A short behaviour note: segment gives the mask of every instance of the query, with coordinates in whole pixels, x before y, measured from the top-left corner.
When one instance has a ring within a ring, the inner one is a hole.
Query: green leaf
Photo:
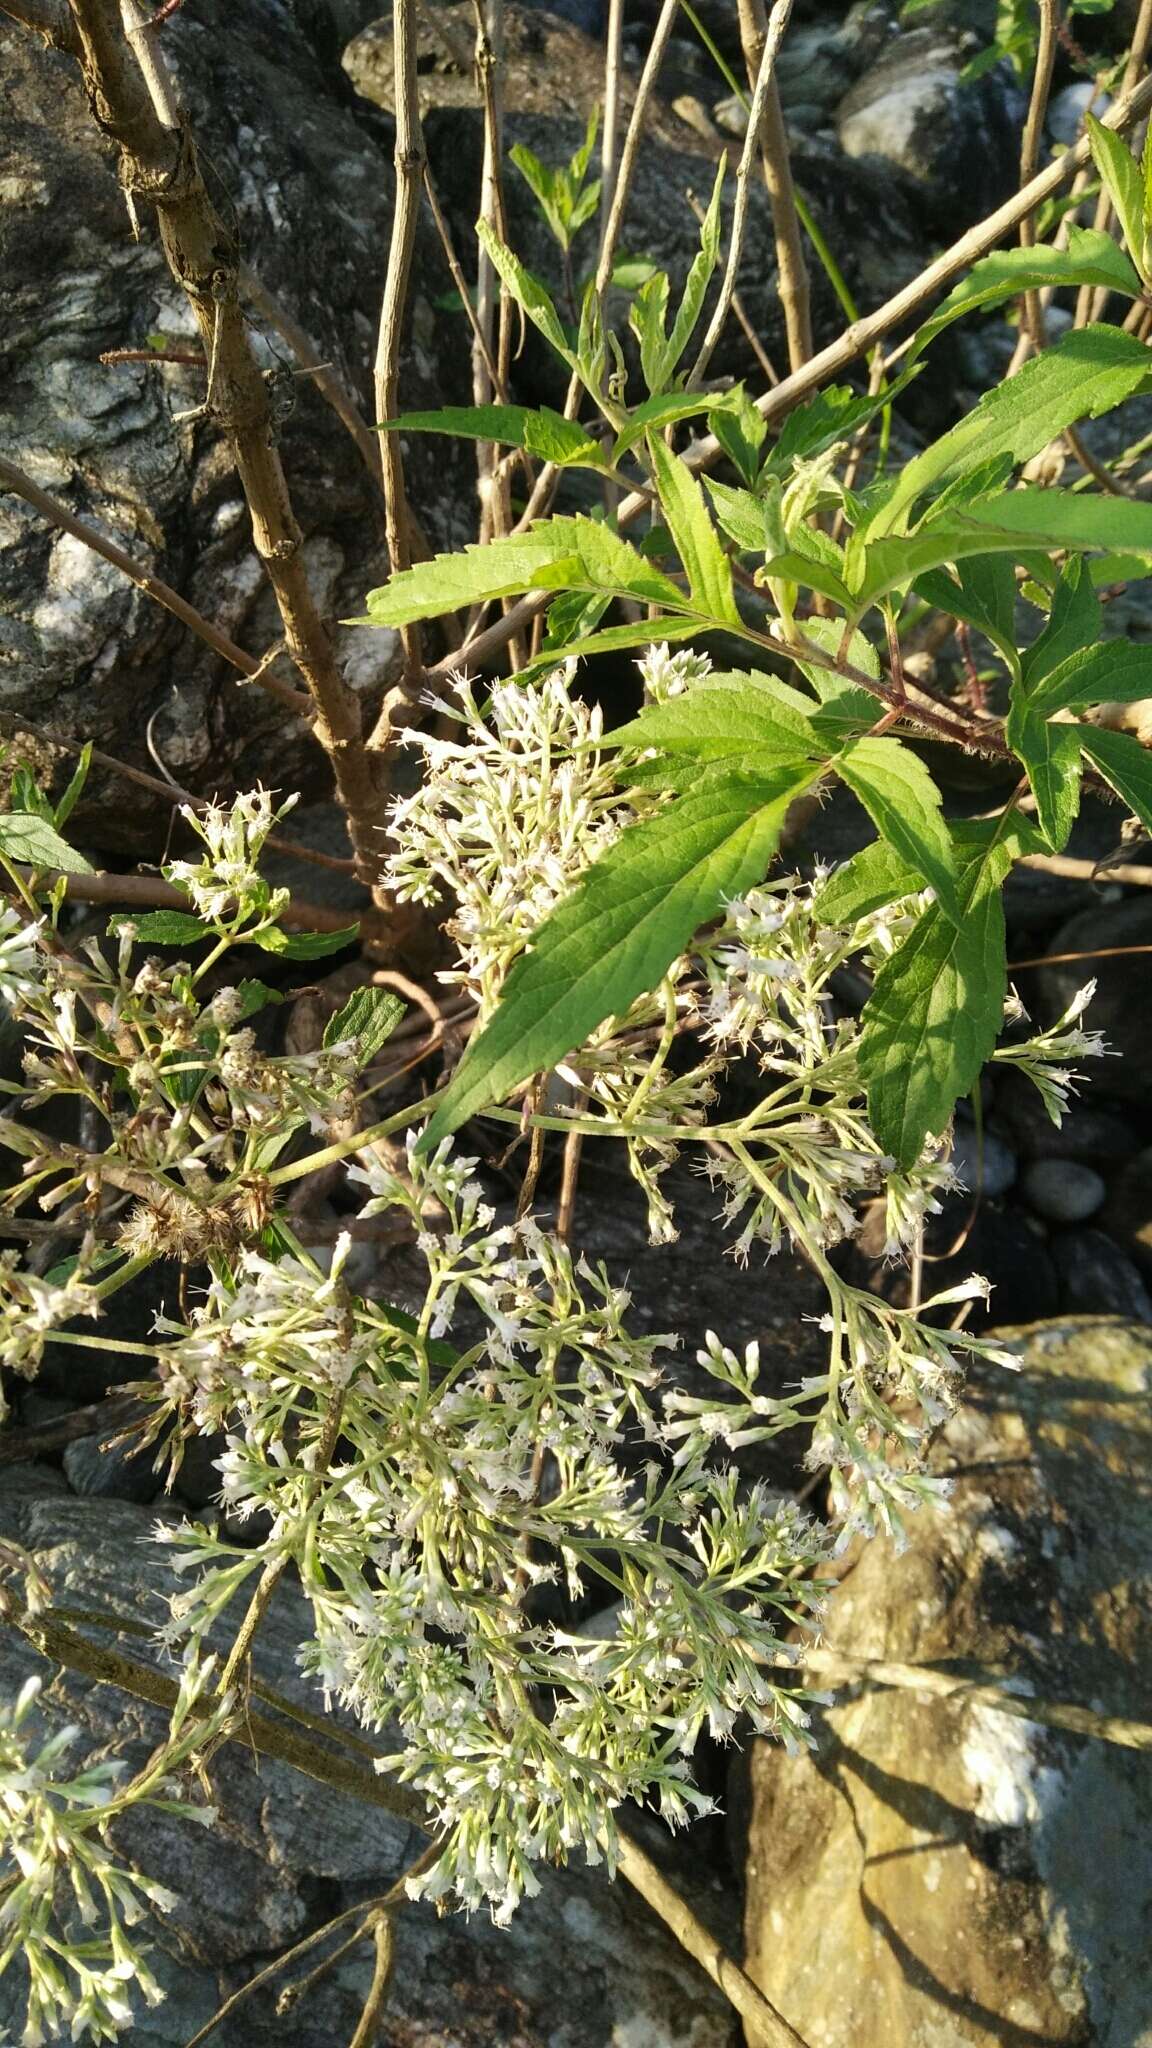
[[[866,536],[874,539],[903,529],[917,499],[980,463],[1008,455],[1016,465],[1042,450],[1067,426],[1116,407],[1148,379],[1150,358],[1144,345],[1118,328],[1097,325],[1067,332],[1055,345],[1028,361],[1016,376],[988,392],[961,422],[905,466],[883,504],[867,523]]]
[[[1016,854],[1018,826],[1004,819],[956,829],[959,923],[951,922],[937,903],[928,907],[894,955],[880,968],[864,1012],[859,1058],[868,1082],[869,1117],[880,1143],[903,1167],[913,1164],[928,1136],[941,1134],[957,1099],[973,1087],[1002,1027],[1006,978],[1005,944],[1001,886]]]
[[[656,748],[663,754],[687,754],[699,762],[736,758],[742,768],[754,773],[779,766],[784,761],[797,762],[820,759],[823,751],[810,720],[761,684],[756,676],[735,673],[714,675],[682,695],[645,709],[634,719],[609,734],[612,744],[635,750]]]
[[[113,917],[108,925],[110,933],[119,935],[127,925],[132,927],[137,941],[142,944],[189,946],[201,944],[214,936],[213,930],[201,916],[184,912],[163,910],[135,915],[123,914]]]
[[[576,421],[571,421],[546,406],[533,409],[516,405],[490,405],[478,407],[448,407],[430,412],[409,413],[381,423],[379,431],[424,432],[496,442],[506,446],[522,448],[541,459],[562,466],[573,464],[603,467],[603,450]]]
[[[1041,827],[1052,851],[1062,852],[1078,814],[1080,801],[1080,727],[1072,723],[1050,723],[1032,702],[1017,692],[1011,705],[1004,734],[1027,770]]]
[[[916,579],[915,593],[933,607],[975,627],[1002,653],[1014,677],[1020,673],[1020,656],[1017,649],[1015,624],[1016,582],[1011,558],[1000,553],[970,557],[957,566],[954,576],[932,569]]]
[[[725,452],[747,484],[755,483],[760,464],[760,453],[767,431],[766,422],[741,383],[730,392],[725,403],[714,407],[709,413],[709,427]]]
[[[541,644],[543,653],[550,654],[567,649],[568,643],[585,638],[592,633],[612,602],[611,596],[601,594],[588,596],[581,592],[565,592],[554,600],[547,610],[544,638]]]
[[[881,836],[933,888],[944,911],[953,920],[962,916],[952,841],[941,812],[939,792],[926,766],[896,739],[867,736],[854,742],[833,760],[832,766],[863,804]]]
[[[723,901],[762,878],[774,853],[789,805],[808,787],[816,771],[788,768],[768,777],[718,771],[702,788],[625,830],[535,933],[531,948],[512,968],[493,1017],[470,1045],[420,1143],[428,1149],[533,1073],[551,1068],[608,1017],[622,1014],[639,994],[653,987],[699,927],[718,912]]]
[[[243,1022],[269,1005],[281,1005],[285,999],[284,995],[256,978],[244,978],[235,989],[241,1005],[238,1021]]]
[[[612,465],[618,466],[623,456],[641,441],[649,430],[663,427],[717,408],[725,414],[731,409],[728,395],[718,402],[714,395],[695,393],[659,393],[631,409],[626,422],[618,434],[612,449]]]
[[[512,297],[570,369],[576,369],[577,362],[554,304],[544,285],[529,272],[499,238],[488,221],[481,219],[476,223],[476,235]]]
[[[687,576],[692,600],[707,617],[739,627],[741,623],[733,595],[731,566],[724,554],[709,515],[703,492],[683,461],[673,453],[659,436],[650,433],[647,438],[649,460],[663,512]]]
[[[368,617],[349,622],[398,626],[439,615],[465,605],[539,589],[556,591],[574,589],[631,595],[650,603],[685,610],[684,594],[603,523],[578,516],[541,521],[523,536],[512,536],[437,557],[394,575],[387,585],[368,593]]]
[[[747,489],[729,486],[709,477],[704,478],[721,528],[742,551],[762,556],[769,550],[769,508],[764,498]]]
[[[54,822],[58,831],[62,831],[85,787],[93,754],[93,742],[87,742],[82,748],[76,769],[55,809]]]
[[[1102,628],[1102,610],[1088,568],[1080,557],[1074,557],[1065,567],[1056,585],[1048,618],[1040,634],[1023,655],[1021,673],[1023,685],[1030,690],[1054,669],[1083,648],[1093,646],[1099,641]]]
[[[813,458],[836,443],[847,439],[886,406],[911,380],[911,371],[890,382],[882,393],[860,395],[847,386],[829,386],[789,414],[764,467],[764,475],[775,474],[787,481],[797,460]]]
[[[702,623],[696,618],[675,619],[664,616],[611,626],[564,643],[560,648],[545,649],[517,672],[517,681],[525,686],[554,671],[559,659],[585,659],[597,655],[648,646],[654,641],[673,643],[699,637]]]
[[[1083,725],[1074,729],[1084,751],[1112,787],[1148,831],[1152,833],[1152,755],[1132,735],[1092,726]]]
[[[1051,488],[1026,487],[965,508],[963,523],[998,530],[1000,545],[1012,544],[1079,549],[1100,549],[1152,558],[1152,505],[1146,501]]]
[[[277,956],[297,960],[314,960],[344,949],[358,942],[360,935],[359,925],[355,924],[333,932],[295,932],[290,934],[275,926],[267,928],[257,933],[245,933],[245,941]]]
[[[1126,143],[1115,131],[1104,126],[1096,116],[1088,112],[1085,118],[1094,160],[1117,215],[1129,251],[1142,272],[1146,270],[1146,235],[1143,176]]]
[[[33,811],[19,811],[0,816],[0,851],[8,860],[25,863],[39,870],[50,870],[65,873],[93,873],[90,863],[66,844],[50,821]]]
[[[361,1065],[368,1065],[395,1031],[404,1014],[404,1004],[394,995],[383,989],[369,985],[355,990],[344,1005],[325,1025],[322,1042],[325,1049],[348,1040],[354,1042]]]
[[[817,893],[814,908],[820,922],[830,925],[850,925],[889,904],[920,892],[922,884],[917,870],[899,856],[894,847],[878,838],[833,872]]]
[[[828,737],[831,744],[838,745],[873,725],[880,714],[879,701],[864,687],[826,667],[795,657],[796,664],[820,700],[821,708],[814,721],[818,734]],[[797,643],[813,645],[835,660],[841,659],[840,650],[844,637],[843,621],[813,618],[804,621],[796,636]],[[852,630],[845,660],[859,672],[879,681],[881,673],[879,657],[871,642],[858,630]]]
[[[1046,716],[1064,709],[1080,710],[1102,702],[1139,702],[1152,694],[1152,649],[1126,640],[1115,640],[1078,650],[1041,678],[1029,694],[1029,705]]]
[[[1141,291],[1140,279],[1128,258],[1106,231],[1072,226],[1067,249],[1041,244],[995,251],[977,262],[917,333],[906,360],[913,363],[945,327],[976,309],[1004,302],[1029,290],[1054,285],[1072,288],[1095,286],[1137,297]]]
[[[639,342],[642,374],[650,394],[658,395],[663,391],[667,378],[667,350],[666,318],[669,300],[669,278],[664,271],[655,271],[642,282],[629,309],[629,322]]]
[[[30,769],[24,765],[17,765],[13,771],[9,801],[13,812],[32,814],[44,820],[50,827],[56,824],[54,807],[48,798],[40,789]]]

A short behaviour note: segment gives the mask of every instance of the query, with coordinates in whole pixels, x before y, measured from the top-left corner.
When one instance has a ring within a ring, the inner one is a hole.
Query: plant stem
[[[1057,0],[1039,0],[1040,16],[1040,34],[1029,108],[1022,141],[1020,163],[1020,184],[1026,188],[1036,176],[1057,48],[1058,10]],[[1040,296],[1035,290],[1024,294],[1024,320],[1037,349],[1044,347],[1044,318]],[[1033,216],[1029,213],[1021,220],[1019,240],[1022,247],[1033,247],[1035,239]]]
[[[417,70],[416,0],[393,0],[393,26],[396,190],[388,262],[382,301],[374,369],[374,393],[378,425],[397,416],[400,351],[419,213],[425,154],[420,118]],[[385,502],[385,529],[392,575],[411,567],[409,524],[402,458],[397,434],[390,432],[380,436],[380,454]],[[406,671],[400,690],[390,692],[369,745],[373,749],[387,750],[397,729],[411,722],[411,709],[422,681],[422,646],[419,625],[411,624],[401,629]]]
[[[810,315],[810,288],[791,169],[787,138],[777,84],[771,74],[767,82],[764,109],[758,128],[765,183],[773,213],[780,294],[788,342],[790,370],[795,373],[812,358],[813,344]],[[750,83],[760,75],[765,44],[771,38],[765,0],[738,0],[741,42]],[[786,24],[787,12],[777,31],[777,42]],[[780,11],[778,0],[773,10],[773,24]]]

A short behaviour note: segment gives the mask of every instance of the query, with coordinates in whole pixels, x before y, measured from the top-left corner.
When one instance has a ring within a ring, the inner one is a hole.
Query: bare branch
[[[425,155],[419,108],[415,0],[394,0],[393,19],[396,136],[394,158],[396,174],[395,202],[374,369],[374,390],[378,424],[398,415],[399,363],[412,260],[418,223]],[[392,575],[411,567],[411,550],[402,457],[396,433],[380,435],[387,543]],[[400,692],[391,692],[370,743],[373,749],[387,749],[395,728],[411,721],[398,714],[417,696],[422,678],[421,634],[417,624],[402,629],[406,673]]]
[[[13,870],[27,882],[35,877],[53,884],[63,878],[68,901],[125,908],[188,910],[188,897],[159,877],[101,871],[60,875],[54,871],[13,862]],[[355,915],[293,897],[283,912],[283,921],[289,928],[323,932],[342,931],[356,922]]]
[[[40,35],[46,44],[75,55],[77,48],[74,26],[63,0],[0,0],[0,13],[8,16],[22,27]]]
[[[1040,35],[1028,113],[1021,145],[1020,184],[1026,188],[1036,176],[1058,42],[1058,0],[1040,0]],[[1036,348],[1043,348],[1045,339],[1043,306],[1038,292],[1030,291],[1024,295],[1025,324]],[[1029,213],[1020,222],[1020,243],[1022,247],[1033,246],[1035,239],[1033,218]]]
[[[810,287],[791,169],[789,149],[777,83],[769,74],[762,117],[758,125],[764,178],[773,216],[781,305],[784,313],[791,371],[798,371],[813,355],[810,313]],[[765,0],[738,0],[741,41],[750,85],[759,78],[764,48],[770,34]]]

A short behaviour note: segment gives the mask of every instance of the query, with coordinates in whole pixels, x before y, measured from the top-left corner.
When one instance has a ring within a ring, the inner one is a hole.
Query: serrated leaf
[[[546,614],[544,635],[541,645],[542,652],[548,655],[567,648],[568,643],[584,639],[592,633],[612,602],[611,596],[600,594],[589,596],[581,592],[566,592],[553,601]]]
[[[663,754],[686,754],[703,763],[736,757],[750,773],[776,768],[783,761],[819,760],[823,752],[809,718],[760,686],[758,678],[740,674],[718,674],[680,696],[649,707],[608,736],[613,744],[632,749],[656,748]]]
[[[768,550],[768,515],[764,499],[755,495],[751,490],[724,484],[711,477],[704,477],[721,528],[742,551],[762,555]]]
[[[384,989],[369,985],[355,990],[343,1007],[326,1023],[321,1044],[326,1048],[348,1041],[353,1042],[361,1065],[368,1065],[395,1031],[404,1014],[404,1005],[397,997]]]
[[[512,297],[570,369],[577,368],[576,359],[554,304],[544,285],[528,271],[515,255],[498,237],[488,221],[481,219],[476,224],[476,235]]]
[[[1046,716],[1063,709],[1084,709],[1101,702],[1138,702],[1152,694],[1152,649],[1124,639],[1080,649],[1043,676],[1029,693],[1028,703]]]
[[[1103,125],[1090,111],[1085,118],[1093,158],[1119,220],[1126,244],[1136,263],[1144,269],[1146,234],[1144,211],[1144,181],[1140,169],[1120,135]]]
[[[808,787],[816,771],[790,768],[768,777],[719,772],[699,790],[625,830],[535,933],[531,949],[514,964],[492,1018],[470,1045],[420,1143],[428,1149],[533,1073],[551,1068],[608,1017],[622,1014],[639,994],[653,987],[700,926],[718,912],[723,901],[762,878],[774,853],[789,805]]]
[[[564,659],[585,659],[597,655],[648,646],[654,641],[673,643],[699,637],[702,623],[697,619],[661,616],[604,628],[563,644],[559,649],[545,649],[517,672],[517,681],[525,686],[554,671],[557,665],[558,655]]]
[[[114,916],[109,923],[109,932],[119,935],[126,926],[132,926],[138,943],[147,944],[187,946],[202,944],[213,936],[212,929],[201,916],[184,912],[164,910],[133,915],[127,914]]]
[[[968,313],[1012,299],[1027,291],[1053,285],[1074,288],[1094,286],[1137,297],[1141,290],[1140,280],[1127,256],[1105,231],[1071,226],[1067,249],[1045,244],[997,250],[977,262],[915,336],[906,361],[915,361],[945,327]]]
[[[21,764],[16,766],[13,773],[9,800],[12,812],[21,814],[28,813],[43,819],[49,826],[56,826],[54,807],[49,799],[40,789],[28,766]]]
[[[788,416],[764,466],[764,475],[773,474],[787,480],[797,459],[811,459],[839,441],[847,439],[886,406],[911,380],[912,372],[907,372],[890,383],[883,393],[861,395],[848,386],[830,386],[793,410]]]
[[[932,569],[916,579],[916,594],[935,608],[976,627],[1003,655],[1014,677],[1021,671],[1015,631],[1016,581],[1011,559],[1005,555],[972,556],[959,563],[954,574]]]
[[[711,521],[701,487],[686,466],[657,435],[649,433],[647,441],[649,459],[662,510],[686,573],[693,602],[707,617],[739,627],[740,619],[733,595],[731,565],[726,558]]]
[[[612,452],[613,465],[618,466],[623,456],[644,439],[648,432],[707,412],[718,403],[714,397],[703,393],[663,393],[649,398],[631,410],[613,445]],[[727,408],[728,400],[726,396],[719,404]]]
[[[1149,354],[1144,345],[1118,328],[1097,325],[1067,332],[1058,342],[1025,364],[1015,377],[987,392],[961,422],[904,467],[881,506],[868,521],[867,536],[875,539],[904,529],[917,499],[976,465],[1008,455],[1016,465],[1042,450],[1066,427],[1114,408],[1140,388],[1149,375]]]
[[[359,925],[355,924],[333,932],[285,932],[279,927],[270,927],[257,933],[245,933],[245,943],[250,943],[271,954],[295,960],[314,960],[344,949],[358,942],[360,935]]]
[[[511,536],[438,557],[395,574],[387,585],[368,593],[368,617],[348,622],[400,626],[470,604],[531,591],[579,589],[634,596],[646,602],[685,610],[684,594],[605,524],[575,515],[542,521],[523,536]]]
[[[859,1056],[867,1082],[870,1120],[879,1142],[903,1167],[915,1163],[927,1137],[942,1133],[957,1099],[973,1087],[1002,1027],[1007,975],[1001,885],[1014,859],[1017,827],[1003,819],[956,830],[958,922],[949,921],[939,904],[929,905],[894,955],[880,968],[864,1012]]]
[[[1048,618],[1041,632],[1022,657],[1021,676],[1025,688],[1030,690],[1052,670],[1083,648],[1093,646],[1099,641],[1102,628],[1102,611],[1089,570],[1081,558],[1075,557],[1065,565],[1056,585]]]
[[[547,407],[530,408],[516,405],[490,405],[475,407],[446,407],[433,411],[408,413],[381,423],[379,431],[400,432],[423,432],[499,443],[506,446],[522,448],[533,455],[558,466],[577,464],[594,467],[603,467],[603,451],[582,426]]]
[[[932,886],[946,915],[957,920],[961,914],[952,841],[940,809],[940,794],[927,768],[910,750],[893,738],[863,737],[835,756],[832,766],[865,807],[882,839],[893,847],[900,858],[916,869],[924,885]]]
[[[814,907],[819,922],[830,925],[850,925],[884,906],[920,892],[921,884],[917,871],[900,857],[892,846],[878,838],[833,872],[817,892]]]
[[[40,870],[58,871],[64,873],[93,873],[92,865],[65,842],[48,819],[32,811],[18,811],[0,816],[0,851],[8,860],[24,863]]]
[[[767,424],[741,383],[727,395],[726,402],[711,409],[708,416],[710,430],[747,484],[754,484],[759,470],[760,454],[767,431]]]
[[[1148,831],[1152,832],[1152,755],[1132,735],[1082,724],[1075,729],[1084,752],[1120,797]]]
[[[1038,821],[1053,852],[1063,851],[1080,807],[1080,727],[1074,724],[1049,722],[1030,700],[1018,694],[1012,703],[1004,734],[1026,769],[1036,802]]]
[[[987,502],[966,507],[961,524],[998,530],[1001,543],[1080,549],[1104,549],[1152,559],[1152,504],[1145,501],[1052,488],[1027,488],[1011,491]]]
[[[236,994],[241,1004],[238,1020],[242,1023],[268,1005],[281,1005],[285,999],[284,995],[256,978],[245,978],[236,986]]]

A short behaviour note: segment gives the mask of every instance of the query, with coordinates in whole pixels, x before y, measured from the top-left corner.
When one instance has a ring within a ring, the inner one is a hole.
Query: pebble
[[[996,1199],[1013,1186],[1017,1177],[1017,1160],[1011,1148],[995,1134],[986,1130],[981,1141],[974,1127],[966,1122],[957,1121],[952,1142],[951,1163],[965,1189],[974,1194],[978,1188],[985,1199]]]
[[[99,1434],[76,1440],[67,1445],[63,1454],[63,1468],[72,1492],[80,1496],[113,1498],[144,1503],[153,1502],[163,1489],[163,1475],[153,1469],[156,1447],[148,1444],[141,1452],[135,1440],[105,1445]]]
[[[1022,1180],[1022,1191],[1035,1212],[1049,1222],[1068,1224],[1080,1222],[1095,1214],[1105,1200],[1107,1188],[1102,1176],[1092,1168],[1075,1161],[1036,1160],[1026,1167]]]
[[[1133,1261],[1100,1228],[1059,1232],[1050,1246],[1059,1281],[1061,1310],[1067,1313],[1120,1315],[1128,1320],[1152,1324],[1152,1297]]]

